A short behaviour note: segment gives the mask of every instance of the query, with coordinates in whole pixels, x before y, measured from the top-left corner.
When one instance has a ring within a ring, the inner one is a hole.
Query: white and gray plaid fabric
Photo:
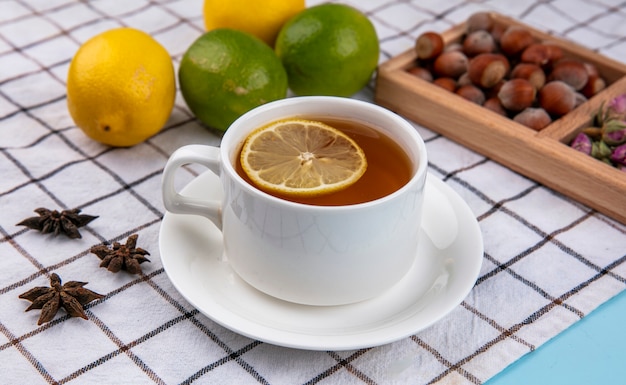
[[[202,1],[171,0],[131,1],[7,0],[0,2],[0,310],[0,384],[110,383],[323,384],[481,384],[526,353],[531,352],[626,287],[626,227],[433,132],[416,125],[428,144],[430,173],[443,180],[465,200],[477,218],[484,237],[485,251],[482,271],[471,293],[456,309],[438,323],[410,337],[388,345],[354,351],[316,352],[284,348],[246,338],[214,323],[185,301],[172,285],[162,267],[157,238],[164,211],[160,195],[161,172],[169,155],[179,146],[196,143],[219,145],[220,137],[193,118],[180,96],[165,128],[158,135],[130,149],[107,148],[89,139],[74,125],[67,111],[65,81],[70,59],[82,43],[99,32],[119,26],[132,26],[153,35],[171,54],[176,68],[186,48],[203,32]],[[411,1],[344,1],[365,12],[375,25],[381,42],[381,63],[411,47],[419,34],[426,30],[444,31],[478,10],[493,10],[516,18],[537,28],[574,41],[613,59],[626,61],[626,4],[623,0]],[[47,286],[54,271],[65,280],[89,281],[87,287],[106,296],[86,306],[88,320],[70,318],[61,310],[53,321],[37,327],[38,311],[24,313],[28,303],[17,296],[35,286]],[[81,230],[82,240],[47,236],[15,225],[39,207],[79,210],[100,217]],[[130,234],[139,233],[138,245],[152,253],[141,275],[113,274],[97,266],[100,260],[88,251],[92,245],[124,241]],[[180,178],[181,186],[195,178],[202,169],[189,168]],[[354,97],[372,101],[374,83]]]

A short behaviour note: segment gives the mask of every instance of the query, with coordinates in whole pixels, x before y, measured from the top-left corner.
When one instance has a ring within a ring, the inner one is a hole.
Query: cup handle
[[[167,211],[178,214],[190,214],[203,216],[211,220],[221,231],[222,225],[222,202],[214,200],[213,201],[195,198],[183,195],[177,192],[174,185],[175,174],[178,169],[184,165],[194,163],[205,166],[212,172],[219,176],[220,172],[220,149],[216,147],[201,145],[186,145],[176,150],[168,160],[163,171],[162,186],[162,196],[165,207]]]

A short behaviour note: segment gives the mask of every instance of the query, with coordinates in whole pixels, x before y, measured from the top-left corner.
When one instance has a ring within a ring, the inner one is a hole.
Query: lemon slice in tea
[[[365,154],[355,141],[339,130],[321,122],[298,119],[287,119],[278,121],[253,131],[246,140],[241,151],[241,164],[244,171],[254,184],[263,190],[288,196],[315,196],[324,195],[344,189],[356,182],[364,173],[367,167]]]

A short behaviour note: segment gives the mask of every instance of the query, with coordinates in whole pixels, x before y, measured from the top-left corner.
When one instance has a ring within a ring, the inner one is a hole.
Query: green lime
[[[291,90],[297,95],[321,95],[350,96],[363,88],[369,81],[377,65],[379,57],[379,44],[377,34],[370,20],[361,12],[347,5],[329,3],[307,8],[289,20],[282,28],[276,40],[275,51],[286,69]]]
[[[270,47],[257,38],[247,33],[231,29],[216,29],[202,35],[187,49],[181,61],[178,73],[181,91],[185,101],[195,116],[208,126],[224,131],[240,116],[253,108],[271,101],[286,97],[288,84],[286,73],[280,61]]]

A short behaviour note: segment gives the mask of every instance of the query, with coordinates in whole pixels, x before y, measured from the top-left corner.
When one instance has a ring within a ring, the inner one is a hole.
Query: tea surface
[[[347,205],[362,203],[378,199],[390,194],[402,187],[409,181],[412,175],[412,166],[409,157],[399,145],[392,139],[378,130],[362,123],[348,120],[320,117],[307,117],[302,118],[320,121],[338,129],[353,139],[363,150],[367,159],[368,165],[367,169],[358,181],[343,190],[324,195],[312,197],[300,197],[288,196],[267,192],[282,199],[305,204],[328,206]],[[239,175],[252,185],[258,188],[248,177],[244,171],[239,160],[241,156],[237,156],[236,170]]]

